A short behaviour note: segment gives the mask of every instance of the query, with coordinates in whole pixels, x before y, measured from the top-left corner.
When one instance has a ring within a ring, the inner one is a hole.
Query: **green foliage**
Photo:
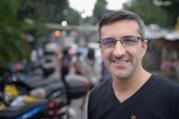
[[[33,18],[39,19],[45,22],[58,22],[63,19],[64,15],[63,17],[63,12],[67,7],[68,9],[69,3],[68,5],[68,0],[62,0],[64,1],[58,0],[36,0],[34,10],[35,11],[34,14],[35,17]]]
[[[177,19],[179,16],[179,6],[178,8],[179,4],[179,0],[158,0],[162,3],[161,6],[158,7],[165,9],[166,12],[167,10],[168,16],[168,26],[174,28],[177,23]]]
[[[3,0],[1,0],[0,7],[0,27],[1,27],[0,32],[0,66],[5,65],[10,62],[17,61],[21,60],[21,59],[26,57],[27,55],[28,48],[26,43],[21,37],[22,30],[21,27],[23,25],[17,18],[17,13],[19,6],[19,1]]]
[[[129,5],[128,8],[128,9],[140,15],[144,20],[145,24],[157,24],[161,26],[165,26],[167,25],[168,15],[166,11],[161,8],[158,7],[152,4],[153,3],[149,0],[133,0],[130,7]]]
[[[48,23],[53,23],[57,24],[61,23],[61,21],[65,20],[69,23],[67,24],[78,24],[80,16],[78,12],[71,8],[69,8],[69,5],[68,0],[33,0],[29,3],[27,3],[23,0],[20,0],[21,2],[22,7],[20,7],[20,18],[24,20],[25,18],[29,18],[33,20],[33,24],[31,24],[30,29],[32,29],[36,31],[36,39],[40,39],[41,35],[42,36],[48,35],[48,29],[45,28],[45,24]],[[23,7],[24,6],[26,7]]]
[[[20,61],[26,58],[29,58],[30,54],[30,50],[32,46],[30,46],[28,42],[26,37],[22,37],[25,33],[33,31],[33,34],[35,38],[35,42],[39,41],[42,37],[47,39],[49,31],[46,27],[46,23],[59,23],[63,20],[65,20],[70,24],[79,24],[79,20],[80,16],[78,12],[73,9],[69,8],[68,0],[1,0],[0,3],[0,28],[1,26],[0,33],[0,66],[5,65],[6,65],[11,62],[15,62]]]
[[[93,14],[96,19],[96,21],[99,21],[104,13],[107,11],[106,8],[107,3],[106,0],[97,0],[97,1],[94,8],[93,13]]]
[[[64,10],[63,11],[64,18],[61,20],[65,20],[69,23],[67,24],[78,25],[79,24],[80,18],[80,14],[78,12],[71,8],[67,8]]]

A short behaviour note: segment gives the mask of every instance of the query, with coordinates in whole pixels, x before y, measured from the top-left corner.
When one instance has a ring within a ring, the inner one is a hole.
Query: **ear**
[[[142,41],[142,47],[145,48],[146,47],[147,48],[148,43],[148,39],[147,41],[146,39]]]
[[[147,41],[146,39],[142,41],[143,54],[144,55],[145,55],[147,50],[148,44],[148,39]]]

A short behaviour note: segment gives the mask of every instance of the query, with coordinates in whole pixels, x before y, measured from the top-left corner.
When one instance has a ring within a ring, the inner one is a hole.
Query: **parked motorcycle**
[[[4,100],[1,92],[0,110],[0,118],[3,119],[27,119],[34,118],[32,119],[39,118],[37,119],[49,117],[48,116],[46,113],[47,112],[49,103],[48,100],[42,99],[27,103],[23,104],[24,105],[9,106],[2,100]]]
[[[50,118],[58,118],[68,114],[68,107],[66,99],[66,93],[64,89],[65,89],[63,83],[57,82],[48,84],[46,86],[38,87],[37,87],[31,90],[25,89],[29,91],[29,93],[25,94],[23,91],[23,95],[19,92],[23,89],[27,88],[26,85],[23,86],[24,83],[19,83],[17,79],[16,82],[10,81],[9,80],[11,79],[9,79],[3,84],[5,85],[3,95],[4,101],[7,105],[8,106],[13,106],[26,105],[26,103],[38,101],[37,100],[45,99],[48,100],[49,103],[47,113]],[[30,94],[31,94],[31,96],[27,96]],[[10,109],[12,108],[10,107],[9,107]],[[50,82],[49,80],[48,82]],[[25,98],[27,99],[24,99]]]

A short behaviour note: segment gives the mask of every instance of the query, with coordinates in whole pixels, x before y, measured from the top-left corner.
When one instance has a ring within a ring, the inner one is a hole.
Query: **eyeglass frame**
[[[123,36],[119,39],[113,38],[115,37],[110,37],[104,38],[99,40],[98,42],[100,46],[101,47],[110,48],[114,48],[116,45],[117,41],[121,41],[120,42],[123,47],[127,47],[134,46],[138,44],[139,40],[143,41],[143,40],[140,36],[136,36],[131,35],[127,36]],[[130,44],[125,44],[125,42],[124,38],[131,38],[132,37],[136,39],[135,42],[136,40],[135,44],[132,44],[128,43]],[[102,42],[106,39],[112,39],[113,41],[113,45],[103,45],[103,43]]]

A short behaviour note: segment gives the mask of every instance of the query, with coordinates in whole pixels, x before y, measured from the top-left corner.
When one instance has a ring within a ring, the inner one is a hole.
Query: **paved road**
[[[87,119],[87,101],[86,99],[86,103],[83,110],[81,108],[80,110],[81,99],[76,99],[72,101],[71,104],[72,109],[73,109],[74,114],[73,118],[74,117],[73,119]]]

